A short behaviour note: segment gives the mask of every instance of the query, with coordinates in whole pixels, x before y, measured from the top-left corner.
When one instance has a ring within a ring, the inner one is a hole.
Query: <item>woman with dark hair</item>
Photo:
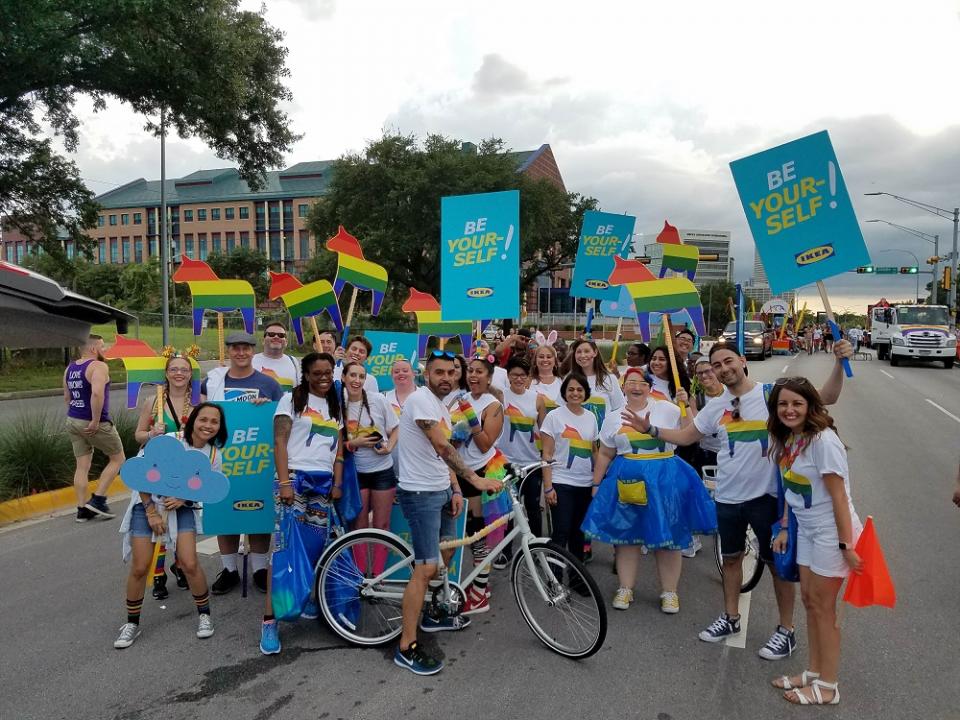
[[[310,353],[301,360],[302,379],[292,392],[283,396],[274,415],[274,454],[277,476],[275,491],[275,509],[279,516],[282,504],[304,510],[299,517],[301,535],[312,565],[318,560],[327,538],[331,500],[339,499],[342,493],[342,443],[338,442],[344,424],[340,401],[333,379],[336,360],[328,353]],[[273,615],[271,566],[269,573],[264,615],[261,631],[260,649],[263,654],[277,654],[281,649],[277,621]],[[302,609],[302,618],[313,619],[318,616],[318,608],[311,598]]]
[[[575,372],[585,376],[589,384],[589,396],[583,406],[594,414],[599,428],[607,414],[618,411],[624,406],[625,400],[618,380],[607,368],[603,361],[598,347],[594,341],[581,338],[572,343],[570,357],[571,373]]]
[[[778,379],[770,393],[768,426],[771,455],[778,464],[786,503],[778,532],[773,541],[774,552],[783,552],[787,542],[788,508],[795,513],[798,523],[796,558],[800,574],[801,597],[806,610],[809,639],[809,668],[796,676],[782,676],[772,681],[775,687],[783,689],[785,699],[795,704],[839,704],[838,674],[840,651],[840,632],[836,615],[837,596],[844,579],[850,571],[859,572],[863,564],[854,548],[862,527],[850,497],[849,473],[846,450],[816,388],[804,377]]]
[[[372,345],[369,339],[361,335],[355,335],[348,340],[343,360],[363,365],[372,350]],[[369,396],[379,393],[379,387],[376,378],[371,374],[366,377],[364,388]],[[342,382],[342,373],[345,366],[341,365],[334,368],[334,382]]]
[[[528,388],[530,365],[524,358],[513,357],[508,361],[506,370],[509,386],[504,393],[504,414],[503,427],[497,446],[515,469],[536,462],[540,459],[538,444],[539,436],[537,420],[538,404],[543,400],[532,388]],[[521,490],[529,524],[534,536],[540,537],[542,533],[542,523],[540,503],[541,489],[541,470],[535,470],[524,481]]]
[[[655,399],[689,404],[690,381],[684,365],[679,363],[676,367],[680,382],[679,389],[676,384],[673,371],[673,365],[670,361],[669,352],[665,346],[658,346],[652,351],[648,366],[648,370],[651,376],[651,396]]]
[[[628,367],[643,367],[649,362],[650,348],[644,343],[633,343],[627,348],[626,355],[626,363]]]
[[[120,528],[124,536],[124,559],[132,559],[126,587],[127,622],[122,626],[113,647],[121,649],[131,646],[140,633],[139,622],[143,601],[143,591],[153,555],[154,537],[158,539],[166,537],[166,546],[169,552],[176,553],[178,564],[186,579],[199,615],[199,622],[196,636],[202,639],[211,637],[215,631],[210,617],[209,592],[205,574],[199,563],[196,546],[196,537],[202,530],[200,505],[172,497],[163,497],[140,492],[134,493]],[[228,437],[223,410],[219,405],[204,402],[194,408],[187,419],[182,433],[169,433],[181,440],[185,448],[201,450],[209,455],[211,468],[215,471],[221,471],[220,449],[224,446]]]

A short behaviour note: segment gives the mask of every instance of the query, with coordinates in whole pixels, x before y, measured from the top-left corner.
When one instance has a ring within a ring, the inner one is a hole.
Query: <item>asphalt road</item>
[[[149,596],[145,602],[141,637],[129,650],[115,651],[111,644],[124,618],[122,588],[125,577],[116,520],[78,525],[69,516],[0,531],[0,630],[0,718],[86,718],[201,719],[464,717],[582,718],[609,717],[672,719],[807,717],[819,711],[790,707],[768,683],[772,676],[803,669],[806,642],[802,609],[797,614],[799,649],[794,659],[770,664],[755,653],[775,627],[775,606],[769,577],[751,595],[745,648],[706,645],[695,636],[720,611],[720,586],[710,551],[686,562],[680,588],[682,612],[674,617],[659,613],[652,557],[643,560],[636,604],[626,613],[608,609],[610,628],[604,648],[591,659],[575,663],[550,653],[527,629],[514,604],[505,573],[494,574],[494,608],[462,633],[427,637],[446,656],[447,669],[433,678],[418,678],[392,665],[392,648],[363,650],[348,647],[316,622],[282,626],[283,654],[264,658],[257,649],[262,596],[212,598],[216,635],[206,642],[195,639],[195,614],[189,594],[173,588],[164,610]],[[849,446],[854,503],[862,517],[873,514],[899,596],[896,610],[843,608],[842,705],[829,711],[831,718],[960,718],[958,700],[957,602],[960,592],[955,553],[960,541],[960,512],[948,501],[956,472],[960,409],[960,372],[920,366],[894,368],[878,361],[857,363],[834,414],[843,440]],[[751,362],[751,376],[760,381],[798,373],[822,382],[831,360],[822,355]],[[609,601],[617,587],[605,546],[590,567]],[[203,557],[209,580],[218,568],[217,557]]]

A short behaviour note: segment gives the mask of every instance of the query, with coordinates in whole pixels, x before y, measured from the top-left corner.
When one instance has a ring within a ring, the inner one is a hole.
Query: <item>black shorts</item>
[[[748,525],[752,528],[758,540],[760,557],[764,562],[772,563],[773,559],[771,545],[772,525],[779,520],[777,498],[770,495],[765,495],[737,504],[716,503],[718,528],[722,554],[727,557],[744,552],[746,534]]]
[[[384,470],[365,473],[358,472],[357,476],[360,489],[363,490],[384,491],[394,489],[397,485],[397,479],[393,466]]]
[[[463,478],[458,475],[459,486],[464,498],[468,499],[481,496],[482,491]],[[484,477],[486,470],[486,466],[485,466],[475,471],[478,476]]]

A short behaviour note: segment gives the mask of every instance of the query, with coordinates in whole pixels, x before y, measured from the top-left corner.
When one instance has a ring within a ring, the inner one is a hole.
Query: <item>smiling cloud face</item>
[[[121,468],[122,480],[127,486],[136,491],[197,502],[214,503],[224,499],[229,491],[229,482],[223,473],[212,470],[208,454],[203,451],[185,448],[181,442],[173,437],[164,435],[153,439],[145,447],[142,456],[128,459]]]

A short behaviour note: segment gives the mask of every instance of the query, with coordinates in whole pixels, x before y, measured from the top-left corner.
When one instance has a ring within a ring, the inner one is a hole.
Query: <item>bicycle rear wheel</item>
[[[763,575],[764,563],[760,558],[759,543],[752,529],[748,527],[745,542],[745,551],[743,555],[741,593],[747,593],[753,590],[758,584]],[[721,543],[719,533],[715,537],[715,557],[719,573],[723,578],[723,568]]]
[[[413,559],[411,552],[398,538],[380,530],[360,530],[343,535],[332,544],[323,557],[315,581],[315,592],[323,618],[335,633],[349,642],[361,646],[373,646],[386,644],[400,636],[402,629],[402,596],[412,571]]]
[[[540,539],[530,542],[529,549],[532,571],[526,553],[518,552],[513,560],[512,575],[514,594],[522,615],[530,628],[547,647],[563,656],[577,659],[589,657],[599,650],[605,639],[607,628],[606,610],[596,583],[581,562],[565,549]],[[543,586],[550,600],[545,601],[538,590],[535,576]]]

